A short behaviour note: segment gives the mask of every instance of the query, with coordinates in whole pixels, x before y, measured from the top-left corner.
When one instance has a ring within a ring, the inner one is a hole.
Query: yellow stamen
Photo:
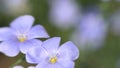
[[[21,42],[27,41],[26,40],[26,36],[22,34],[18,36],[18,40]]]
[[[21,43],[22,42],[27,41],[25,40],[27,39],[22,37],[18,39]]]
[[[55,64],[57,62],[57,58],[55,57],[51,57],[53,58],[50,58],[49,62],[53,64]]]

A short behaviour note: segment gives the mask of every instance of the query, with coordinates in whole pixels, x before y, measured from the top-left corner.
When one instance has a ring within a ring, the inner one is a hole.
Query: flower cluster
[[[70,41],[69,41],[65,43],[61,46],[59,48],[61,38],[59,37],[58,37],[49,38],[49,35],[48,34],[42,25],[36,25],[32,27],[34,20],[34,18],[30,15],[23,15],[25,16],[21,16],[14,20],[10,25],[10,27],[4,27],[0,28],[0,42],[1,40],[0,48],[0,52],[1,52],[7,56],[12,57],[17,56],[19,53],[20,52],[24,54],[25,54],[26,61],[29,63],[36,64],[38,64],[35,68],[67,68],[74,68],[74,60],[76,60],[79,56],[79,51],[75,45]],[[43,41],[42,41],[37,38],[48,38],[50,39]]]

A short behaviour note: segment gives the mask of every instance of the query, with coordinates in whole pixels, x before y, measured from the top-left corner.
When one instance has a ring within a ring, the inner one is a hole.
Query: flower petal
[[[28,31],[31,27],[34,21],[34,18],[30,15],[23,15],[25,16],[21,16],[15,19],[10,25],[11,27],[17,31],[19,30],[21,32]]]
[[[60,61],[56,64],[58,65],[59,63],[60,67],[61,68],[74,68],[74,62],[69,60],[63,60],[65,59],[62,60],[58,60]],[[53,68],[57,68],[59,67],[55,67]]]
[[[74,62],[73,61],[63,60],[61,61],[60,61],[54,64],[50,64],[49,62],[45,61],[40,62],[36,67],[37,68],[74,68]]]
[[[35,66],[30,66],[27,68],[35,68]]]
[[[25,68],[22,66],[15,66],[12,68]]]
[[[30,48],[38,46],[41,46],[42,42],[40,40],[34,39],[30,39],[32,40],[28,40],[22,43],[20,42],[19,48],[20,46],[20,51],[25,54],[26,54],[26,53]]]
[[[63,66],[58,63],[55,63],[53,66],[52,64],[50,68],[65,68]]]
[[[12,30],[11,29],[7,27],[2,27],[4,28],[0,28],[0,41],[9,40],[13,39],[14,37],[15,39],[15,35],[14,35]]]
[[[55,37],[51,38],[43,42],[42,47],[44,47],[47,51],[50,55],[51,54],[56,53],[60,43],[61,38],[59,37]]]
[[[41,61],[46,60],[47,56],[48,58],[48,53],[44,50],[45,49],[40,46],[36,46],[38,47],[34,47],[29,50],[26,54],[26,60],[28,63],[32,63],[36,64],[40,62]]]
[[[28,38],[32,39],[35,38],[48,38],[49,36],[43,26],[39,25],[37,25],[33,27],[30,31],[28,35]]]
[[[65,59],[74,60],[78,58],[79,56],[79,51],[77,47],[71,42],[70,41],[65,43],[59,48],[59,50],[58,51],[60,59]]]
[[[54,68],[50,66],[53,66],[51,65],[47,62],[43,61],[45,62],[41,62],[35,67],[38,68]]]
[[[6,56],[13,57],[17,55],[18,55],[19,52],[18,45],[16,42],[12,41],[4,41],[6,42],[2,42],[0,45],[0,52],[4,53]]]

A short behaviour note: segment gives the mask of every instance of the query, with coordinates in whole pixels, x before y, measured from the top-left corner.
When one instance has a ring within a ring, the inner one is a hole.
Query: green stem
[[[14,66],[19,64],[24,61],[25,57],[21,57],[23,58],[18,59],[15,63],[10,66],[9,68],[13,68]]]

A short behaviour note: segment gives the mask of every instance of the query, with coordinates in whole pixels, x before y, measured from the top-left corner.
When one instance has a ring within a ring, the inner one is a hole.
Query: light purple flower
[[[102,47],[102,45],[106,36],[107,30],[107,26],[104,20],[103,19],[102,15],[98,13],[90,12],[92,13],[88,13],[84,15],[78,27],[78,28],[74,34],[73,33],[72,39],[81,49],[86,50],[84,49],[89,50],[89,49],[92,50],[96,50]]]
[[[34,18],[32,16],[28,15],[23,15],[25,16],[21,16],[14,20],[10,25],[10,27],[6,27],[0,28],[0,41],[2,41],[2,43],[0,45],[0,52],[1,52],[8,56],[12,57],[17,55],[20,51],[25,54],[29,48],[31,48],[35,46],[37,46],[37,44],[41,44],[42,42],[37,39],[34,38],[47,38],[49,37],[43,26],[39,25],[36,25],[32,27],[33,21],[34,23]]]
[[[17,65],[17,66],[12,67],[14,68],[25,68],[23,66]],[[26,68],[35,68],[35,66],[29,66]]]
[[[17,66],[19,65],[12,67],[14,68],[25,68],[22,66]]]
[[[28,63],[39,64],[35,67],[38,68],[74,68],[74,60],[76,60],[79,56],[79,51],[75,45],[71,42],[70,41],[65,43],[61,46],[59,48],[60,41],[60,37],[55,37],[50,39],[49,39],[43,42],[42,46],[40,47],[35,47],[29,50],[27,54],[26,52],[26,59]]]
[[[57,26],[58,27],[63,29],[67,29],[76,24],[76,22],[77,24],[76,19],[79,13],[78,5],[76,4],[75,0],[50,0],[50,19],[53,25]]]
[[[35,68],[35,66],[30,66],[27,68]]]

